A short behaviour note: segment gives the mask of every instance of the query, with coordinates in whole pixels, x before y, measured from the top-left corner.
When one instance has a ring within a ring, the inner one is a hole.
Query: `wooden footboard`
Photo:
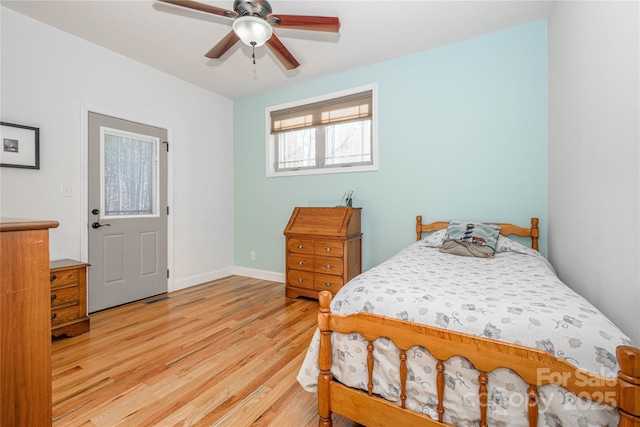
[[[543,351],[496,341],[482,337],[460,333],[367,313],[360,313],[347,316],[332,314],[329,307],[332,295],[329,291],[322,291],[319,296],[318,324],[321,334],[319,355],[318,402],[319,426],[332,426],[331,413],[335,412],[357,422],[368,426],[411,425],[442,426],[445,412],[444,402],[444,362],[453,356],[462,356],[468,359],[480,373],[479,384],[480,426],[487,426],[487,373],[499,368],[508,368],[518,373],[528,385],[528,421],[530,426],[537,426],[538,412],[538,387],[548,384],[557,384],[585,399],[619,408],[620,418],[619,427],[640,427],[640,350],[632,347],[617,347],[617,358],[621,369],[617,379],[596,375],[576,368],[567,362]],[[406,360],[406,351],[417,345],[424,347],[436,358],[438,406],[439,420],[434,420],[427,416],[405,408],[407,371]],[[368,342],[368,371],[369,377],[368,392],[352,389],[334,381],[331,373],[332,357],[331,332],[347,334],[358,331]],[[401,386],[401,406],[373,395],[373,341],[381,337],[390,338],[400,350],[400,369],[398,374]]]

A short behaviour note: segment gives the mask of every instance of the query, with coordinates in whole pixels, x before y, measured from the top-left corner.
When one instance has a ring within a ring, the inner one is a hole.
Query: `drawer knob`
[[[52,282],[56,280],[57,276],[55,275],[51,275],[50,277],[50,281]]]
[[[331,250],[331,247],[326,247],[325,250],[327,252],[331,252],[332,248]]]
[[[300,278],[298,278],[297,281],[300,282],[300,283],[304,281],[304,279]]]
[[[300,244],[298,245],[298,249],[303,249],[304,247],[304,245]]]
[[[332,267],[332,265],[330,264],[326,264],[325,267],[327,269],[331,269]]]
[[[298,261],[298,265],[302,266],[304,263],[303,261]]]
[[[57,295],[56,294],[52,294],[51,297],[51,301],[53,302],[57,297]]]
[[[326,287],[331,287],[331,283],[327,282],[325,284]]]
[[[57,317],[57,313],[53,313],[52,315],[51,313],[51,320],[53,320]]]

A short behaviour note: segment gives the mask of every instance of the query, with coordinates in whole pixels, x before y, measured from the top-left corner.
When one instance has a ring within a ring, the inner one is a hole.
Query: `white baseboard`
[[[263,280],[267,280],[277,282],[284,283],[285,279],[285,274],[265,270],[261,270],[241,267],[231,267],[229,268],[223,269],[205,274],[174,281],[172,288],[169,292],[177,291],[183,289],[202,284],[219,279],[233,275],[238,275]]]
[[[172,288],[170,292],[176,291],[198,285],[219,279],[235,274],[233,270],[235,268],[230,267],[205,274],[191,277],[184,279],[174,281]]]
[[[237,267],[237,266],[233,268],[233,274],[264,280],[266,280],[283,283],[285,282],[285,274],[265,270],[261,270],[242,267]]]

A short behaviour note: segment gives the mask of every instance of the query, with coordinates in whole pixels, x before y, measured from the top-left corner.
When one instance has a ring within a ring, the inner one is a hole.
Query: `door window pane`
[[[103,211],[105,216],[126,216],[153,215],[157,214],[157,204],[156,197],[157,191],[156,172],[156,163],[158,140],[137,138],[133,135],[126,135],[104,131],[103,136],[103,186],[104,202]]]

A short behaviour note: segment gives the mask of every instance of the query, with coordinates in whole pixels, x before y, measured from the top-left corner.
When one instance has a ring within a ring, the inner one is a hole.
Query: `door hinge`
[[[167,141],[163,141],[163,144],[166,144],[166,152],[169,152],[169,142]]]
[[[168,216],[170,212],[169,206],[167,206],[166,213]]]
[[[171,270],[167,269],[167,278],[170,278],[170,271]]]

